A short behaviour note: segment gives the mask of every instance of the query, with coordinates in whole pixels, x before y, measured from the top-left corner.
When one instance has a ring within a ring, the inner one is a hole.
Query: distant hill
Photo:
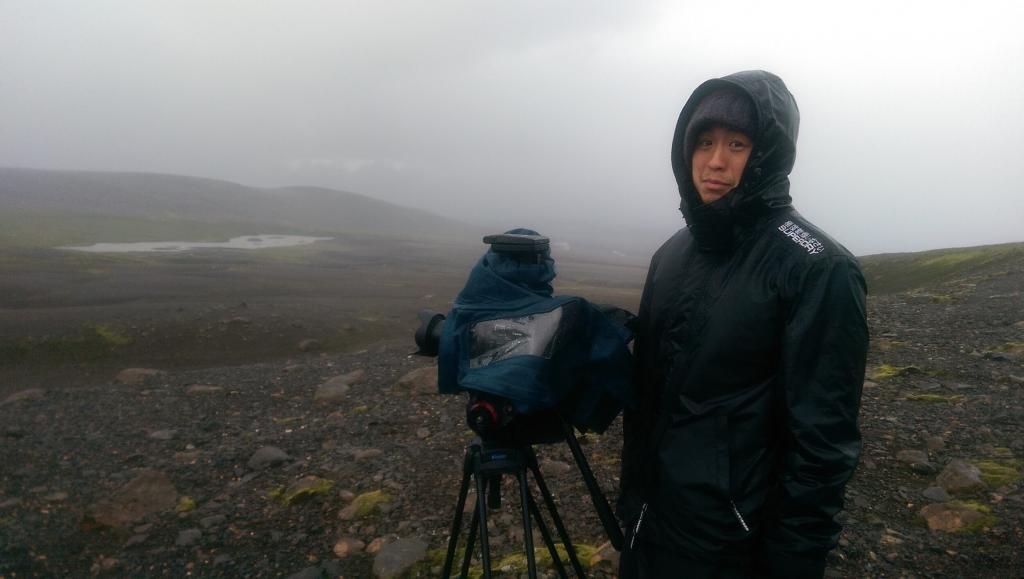
[[[256,188],[219,180],[163,174],[47,170],[0,167],[0,219],[7,241],[33,245],[55,242],[78,242],[163,239],[172,234],[208,235],[213,232],[235,234],[266,232],[279,233],[346,233],[434,239],[478,238],[483,229],[421,210],[404,207],[348,192],[314,187]]]
[[[963,248],[942,249],[912,253],[879,254],[859,258],[871,294],[883,294],[907,291],[956,282],[968,282],[983,277],[1011,274],[1024,275],[1024,243],[1003,244]]]

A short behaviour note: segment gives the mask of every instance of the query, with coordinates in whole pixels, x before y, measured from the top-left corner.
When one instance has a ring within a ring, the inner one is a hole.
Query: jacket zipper
[[[634,527],[629,546],[630,550],[632,550],[635,544],[636,539],[641,527],[643,520],[648,508],[648,503],[645,502],[642,506],[639,516],[636,523]]]
[[[750,529],[746,523],[734,502],[730,499],[729,503],[731,507],[733,513],[741,525],[745,532],[749,533]]]

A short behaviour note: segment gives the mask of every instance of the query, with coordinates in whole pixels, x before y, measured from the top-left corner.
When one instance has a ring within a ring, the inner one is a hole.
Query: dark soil
[[[35,365],[19,368],[26,382],[9,378],[0,387],[0,400],[29,386],[42,388],[41,397],[0,405],[0,577],[128,576],[279,577],[326,564],[347,577],[371,577],[374,556],[359,549],[341,558],[333,550],[340,538],[368,543],[381,537],[419,538],[436,550],[444,547],[455,502],[464,448],[472,437],[465,424],[463,398],[417,393],[396,384],[401,376],[433,361],[411,356],[413,319],[399,332],[389,328],[391,339],[319,352],[298,353],[293,342],[308,333],[288,334],[283,343],[290,355],[261,362],[198,368],[164,359],[154,366],[166,371],[134,386],[114,381],[116,358],[85,373],[46,373]],[[849,485],[841,544],[829,558],[829,577],[1023,577],[1024,570],[1024,485],[1011,477],[959,498],[988,510],[984,523],[960,532],[930,531],[919,515],[938,471],[953,458],[1013,465],[1024,456],[1024,374],[1020,346],[1024,339],[1023,273],[1009,270],[934,288],[928,292],[870,297],[872,341],[868,373],[878,374],[865,385],[862,413],[864,448],[861,466]],[[537,447],[549,481],[574,540],[595,547],[606,541],[584,486],[564,444]],[[164,508],[123,526],[99,525],[91,514],[96,503],[116,495],[141,469],[161,471],[172,481],[182,512]],[[223,310],[211,325],[253,340],[276,319],[312,328],[329,308],[274,310],[269,298],[250,299],[245,312]],[[617,421],[605,435],[586,437],[584,449],[603,489],[615,500],[621,432]],[[496,516],[494,551],[500,556],[517,550],[518,505],[511,499]],[[334,482],[332,489],[285,507],[272,493],[309,474]],[[340,401],[324,405],[313,400],[317,388],[328,379],[361,368],[366,374]],[[380,490],[391,496],[383,508],[362,519],[342,520],[339,516],[355,495]],[[253,453],[265,446],[277,446],[294,460],[255,471],[247,465]],[[913,468],[895,457],[901,450],[925,450],[931,440],[927,465]],[[192,544],[178,545],[183,530],[201,530]],[[188,394],[195,384],[218,386],[222,389]],[[421,296],[422,277],[405,291]],[[252,318],[251,323],[229,321],[236,316]],[[420,566],[428,575],[437,561]],[[324,339],[311,329],[307,337]]]

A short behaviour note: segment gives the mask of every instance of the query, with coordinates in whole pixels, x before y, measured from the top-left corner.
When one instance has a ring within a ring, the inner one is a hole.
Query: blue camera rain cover
[[[490,250],[476,263],[446,320],[440,343],[438,363],[439,392],[451,394],[464,390],[486,393],[509,399],[519,412],[525,414],[558,409],[577,427],[602,432],[624,406],[632,404],[632,391],[630,386],[631,356],[628,349],[630,331],[606,317],[584,298],[570,296],[553,296],[554,262],[546,250],[536,262],[526,263],[507,253]],[[536,234],[532,231],[519,229],[508,233]]]

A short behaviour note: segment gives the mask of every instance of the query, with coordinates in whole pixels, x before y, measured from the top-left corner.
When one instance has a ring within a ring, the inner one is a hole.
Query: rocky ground
[[[0,578],[108,576],[303,577],[437,576],[456,496],[464,447],[473,438],[465,425],[463,399],[433,393],[431,360],[407,355],[414,347],[406,336],[348,354],[308,352],[280,362],[200,369],[164,368],[120,372],[83,384],[70,378],[31,389],[3,384],[0,409]],[[1024,301],[1019,270],[965,280],[915,293],[870,298],[872,344],[861,418],[865,444],[862,464],[849,486],[841,546],[830,556],[829,577],[1024,577]],[[538,447],[544,473],[593,576],[611,576],[614,560],[580,477],[564,444]],[[494,558],[514,577],[521,573],[514,554],[521,543],[517,503],[512,499],[492,517]],[[605,435],[585,437],[584,448],[603,488],[615,499],[620,441],[618,422]]]

